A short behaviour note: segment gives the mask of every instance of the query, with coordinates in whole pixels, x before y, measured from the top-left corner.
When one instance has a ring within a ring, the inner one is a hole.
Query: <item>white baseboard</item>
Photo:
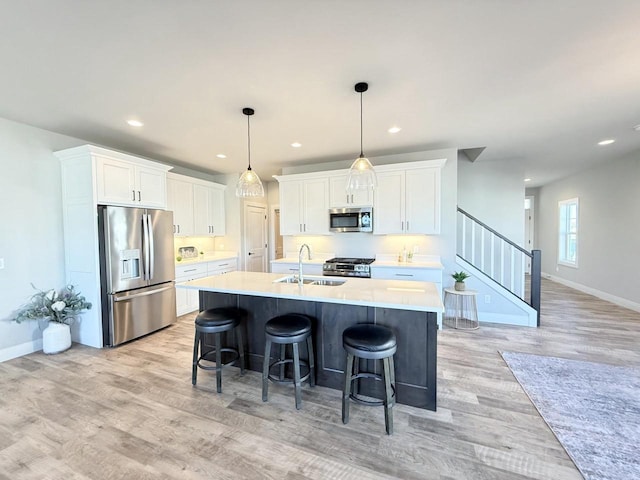
[[[525,315],[517,316],[491,312],[478,312],[478,316],[480,323],[490,323],[514,325],[518,326],[537,327],[537,317],[535,318]]]
[[[42,350],[42,338],[31,342],[27,342],[17,345],[5,348],[0,350],[0,362],[2,362],[38,351]]]
[[[599,298],[609,302],[635,311],[640,312],[640,303],[637,303],[590,287],[574,282],[543,272],[540,274],[545,278],[546,278],[569,287]]]

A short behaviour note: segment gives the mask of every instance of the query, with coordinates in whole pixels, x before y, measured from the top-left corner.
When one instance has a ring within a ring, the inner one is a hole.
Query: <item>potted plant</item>
[[[71,345],[70,325],[74,323],[79,314],[92,306],[80,293],[75,291],[74,285],[68,285],[59,292],[54,289],[46,291],[39,291],[32,296],[28,304],[22,307],[15,318],[16,322],[20,323],[25,320],[35,319],[40,320],[48,320],[48,325],[43,331],[43,352],[47,354],[59,353],[68,349]]]
[[[464,284],[465,279],[470,277],[470,275],[463,271],[459,271],[461,272],[455,272],[451,275],[454,280],[455,280],[454,289],[458,291],[464,291],[465,289],[465,282]]]

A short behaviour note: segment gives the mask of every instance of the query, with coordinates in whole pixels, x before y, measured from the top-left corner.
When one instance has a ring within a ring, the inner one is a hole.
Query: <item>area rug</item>
[[[533,403],[583,475],[588,480],[640,480],[640,457],[638,450],[640,443],[640,370],[602,364],[512,352],[501,352],[503,358]]]

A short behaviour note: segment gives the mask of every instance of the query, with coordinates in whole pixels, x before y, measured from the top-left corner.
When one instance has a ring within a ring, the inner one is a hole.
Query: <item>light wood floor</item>
[[[443,330],[438,337],[438,412],[432,412],[399,405],[394,406],[395,435],[385,436],[382,409],[352,405],[350,424],[341,425],[339,392],[321,387],[304,387],[303,410],[296,412],[290,387],[271,385],[269,404],[261,401],[259,374],[251,372],[241,378],[234,367],[224,372],[222,395],[216,394],[214,376],[201,370],[197,389],[191,386],[190,366],[193,330],[192,315],[181,318],[178,324],[148,337],[114,349],[98,350],[78,345],[61,355],[49,356],[37,353],[0,364],[0,479],[192,479],[219,478],[322,479],[345,478],[462,479],[466,480],[577,479],[581,476],[501,359],[499,351],[519,351],[615,364],[640,365],[640,315],[554,283],[543,281],[543,325],[538,329],[483,324],[478,331]]]

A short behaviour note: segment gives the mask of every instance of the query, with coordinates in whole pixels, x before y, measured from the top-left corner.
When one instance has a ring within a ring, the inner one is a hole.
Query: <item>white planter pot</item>
[[[62,352],[70,348],[71,346],[71,338],[70,327],[69,325],[56,322],[50,322],[47,328],[43,330],[43,353],[48,354],[54,354]]]

